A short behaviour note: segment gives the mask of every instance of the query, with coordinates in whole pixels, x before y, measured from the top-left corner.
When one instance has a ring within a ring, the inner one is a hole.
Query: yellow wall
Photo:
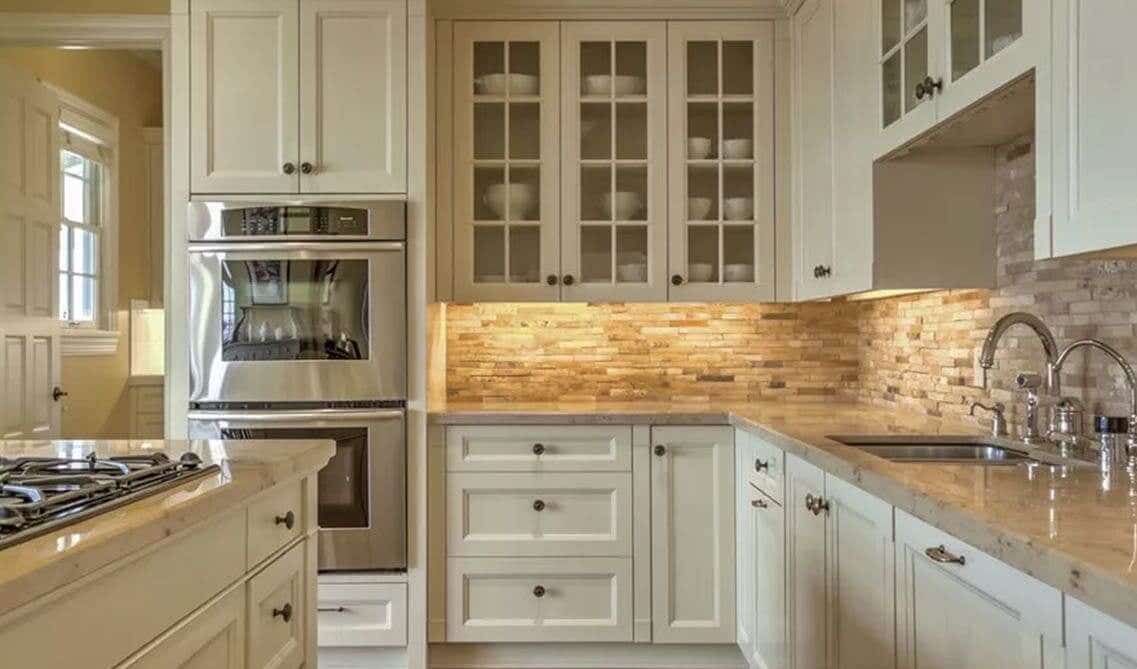
[[[62,367],[62,385],[70,394],[64,406],[62,437],[128,437],[129,425],[127,382],[129,367],[128,308],[130,299],[146,299],[149,291],[149,258],[146,210],[146,155],[142,135],[143,127],[162,125],[161,73],[127,52],[104,50],[66,50],[35,48],[0,48],[0,58],[68,91],[117,116],[119,120],[119,235],[118,282],[119,327],[122,332],[117,355],[64,357]]]
[[[124,14],[165,14],[169,12],[169,0],[0,0],[0,12],[66,13],[89,14],[103,13]]]

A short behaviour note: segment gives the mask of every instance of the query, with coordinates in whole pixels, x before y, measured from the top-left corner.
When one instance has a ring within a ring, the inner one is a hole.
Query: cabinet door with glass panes
[[[937,104],[937,116],[943,120],[1026,73],[1039,64],[1038,36],[1049,37],[1050,0],[1031,0],[1024,5],[1023,0],[948,0],[946,6],[946,43],[944,91]],[[1024,32],[1028,27],[1034,32],[1024,39]]]
[[[663,300],[667,299],[666,150],[666,25],[662,22],[569,22],[562,24],[562,162],[561,229],[562,297],[567,300]]]
[[[560,296],[557,202],[559,147],[558,96],[559,91],[558,26],[557,22],[459,22],[454,27],[454,181],[455,297],[460,300],[558,300]]]
[[[773,121],[773,23],[737,21],[733,22],[675,22],[668,25],[669,107],[669,298],[673,300],[772,300],[775,296]]]
[[[940,34],[936,27],[943,24],[938,20],[942,11],[942,3],[935,0],[878,0],[880,46],[878,68],[880,76],[880,113],[881,143],[877,153],[884,154],[898,147],[932,126],[936,119],[935,98],[943,92],[944,84],[938,65],[939,57]]]

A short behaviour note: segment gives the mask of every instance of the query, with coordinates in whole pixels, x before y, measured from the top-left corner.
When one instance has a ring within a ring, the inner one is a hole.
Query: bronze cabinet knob
[[[655,455],[661,457],[666,454],[666,447],[662,445],[656,445],[653,450]]]
[[[272,611],[272,617],[275,618],[280,617],[286,623],[291,621],[293,610],[291,603],[287,603],[279,609],[274,608]]]
[[[283,524],[289,530],[293,529],[295,522],[295,515],[293,511],[290,510],[282,516],[276,516],[274,519],[275,524],[279,525]]]
[[[543,500],[537,499],[532,504],[533,509],[538,512],[542,511],[546,508],[546,504]]]
[[[544,597],[547,591],[545,587],[541,585],[538,585],[533,588],[533,595],[538,598]]]
[[[285,175],[291,175],[295,173],[296,169],[295,164],[291,162],[287,162],[282,165],[282,170]]]

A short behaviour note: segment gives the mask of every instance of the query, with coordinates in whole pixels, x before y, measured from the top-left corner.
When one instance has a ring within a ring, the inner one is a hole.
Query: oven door
[[[350,570],[405,570],[407,561],[405,413],[401,410],[317,410],[313,411],[189,412],[189,437],[197,439],[329,439],[335,442],[336,451],[331,461],[318,473],[317,510],[319,529],[318,566],[321,571]]]
[[[190,402],[287,402],[404,399],[406,395],[406,367],[405,246],[399,242],[278,243],[191,244],[190,249]]]

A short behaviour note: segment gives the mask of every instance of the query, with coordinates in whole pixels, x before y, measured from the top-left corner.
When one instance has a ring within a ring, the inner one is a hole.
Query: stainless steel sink
[[[829,436],[833,440],[890,461],[908,463],[941,463],[987,465],[1010,465],[1037,461],[1025,452],[1014,450],[981,438],[941,436],[876,436],[859,435],[855,436]]]

